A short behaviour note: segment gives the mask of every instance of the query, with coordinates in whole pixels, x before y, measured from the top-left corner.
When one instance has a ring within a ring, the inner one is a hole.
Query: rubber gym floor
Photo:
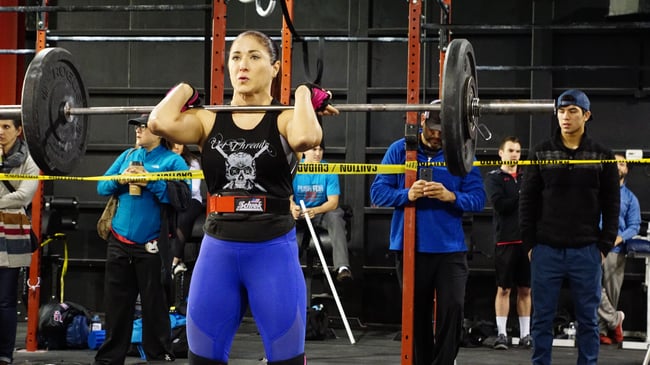
[[[306,341],[306,352],[309,365],[353,364],[394,365],[400,364],[401,345],[398,329],[392,328],[367,326],[362,329],[351,325],[356,344],[352,345],[344,327],[332,328],[332,338],[321,341]],[[530,364],[530,350],[522,349],[512,346],[507,350],[494,350],[491,346],[494,338],[487,338],[481,347],[460,349],[456,363],[472,365],[495,364]],[[229,365],[264,365],[264,353],[262,344],[253,319],[246,316],[234,340],[230,356]],[[68,350],[27,352],[23,349],[16,352],[13,364],[45,365],[92,364],[95,350]],[[645,356],[645,350],[623,349],[616,345],[601,346],[598,364],[609,365],[635,365],[642,364]],[[576,363],[577,347],[553,347],[553,365],[572,365]],[[26,332],[26,322],[20,322],[17,337],[17,347],[24,343]],[[144,364],[145,362],[137,357],[127,357],[126,364]],[[176,359],[175,364],[188,364],[187,359]]]

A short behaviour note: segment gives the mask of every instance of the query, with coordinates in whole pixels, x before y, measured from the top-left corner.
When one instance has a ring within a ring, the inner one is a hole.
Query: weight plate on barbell
[[[81,158],[85,153],[87,145],[88,123],[88,115],[66,115],[65,108],[70,107],[84,108],[88,106],[88,95],[80,74],[72,60],[72,56],[67,50],[55,47],[44,49],[36,54],[35,58],[31,61],[27,70],[23,86],[22,101],[22,118],[24,134],[32,157],[43,172],[49,175],[68,175],[79,163]]]
[[[472,45],[465,39],[454,39],[449,44],[447,48],[443,70],[441,109],[440,115],[442,126],[443,149],[448,170],[454,175],[465,176],[472,169],[475,153],[476,128],[477,122],[472,109],[473,100],[478,97],[478,93],[476,69],[476,64]]]

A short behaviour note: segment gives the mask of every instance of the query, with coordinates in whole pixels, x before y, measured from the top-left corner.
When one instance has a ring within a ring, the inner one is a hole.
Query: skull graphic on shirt
[[[250,190],[255,186],[256,170],[256,166],[254,158],[250,154],[242,152],[236,152],[227,156],[225,164],[226,164],[225,176],[228,182],[224,187],[224,189],[237,189]]]

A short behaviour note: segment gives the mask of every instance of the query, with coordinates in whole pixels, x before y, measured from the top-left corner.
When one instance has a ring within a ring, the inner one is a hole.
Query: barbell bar
[[[528,100],[524,99],[516,100],[481,100],[475,99],[474,112],[479,115],[490,114],[535,113],[553,112],[553,100]],[[401,112],[428,111],[439,112],[441,108],[440,104],[390,104],[332,104],[341,112]],[[117,106],[95,107],[71,107],[65,104],[62,110],[65,116],[74,115],[106,115],[151,113],[155,106]],[[218,112],[256,112],[292,110],[293,106],[280,105],[258,106],[205,105],[202,109]],[[10,106],[0,106],[0,118],[21,118],[21,105],[12,105]]]
[[[51,47],[38,52],[27,69],[24,81],[21,105],[0,106],[0,119],[22,119],[24,133],[31,155],[41,170],[47,175],[68,175],[79,163],[86,150],[87,144],[89,115],[135,114],[150,113],[154,106],[141,106],[89,107],[87,89],[70,53],[63,48]],[[335,106],[340,112],[407,112],[426,111],[439,112],[442,125],[443,148],[448,169],[455,175],[465,176],[473,166],[479,116],[487,114],[536,113],[552,113],[554,109],[554,100],[481,100],[478,96],[478,89],[476,81],[476,65],[472,46],[466,39],[456,39],[449,43],[443,69],[442,99],[440,104],[340,104]],[[206,105],[205,109],[214,111],[243,112],[281,111],[294,108],[291,106],[250,106]]]

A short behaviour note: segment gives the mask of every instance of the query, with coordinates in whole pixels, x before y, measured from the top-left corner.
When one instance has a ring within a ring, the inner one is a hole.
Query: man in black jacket
[[[530,152],[530,160],[556,160],[548,164],[543,163],[532,165],[525,170],[520,199],[520,219],[523,243],[531,261],[531,282],[533,306],[532,331],[533,344],[532,365],[550,364],[553,338],[553,322],[563,280],[568,280],[575,309],[575,316],[578,323],[577,334],[578,357],[577,365],[597,365],[599,346],[599,333],[597,311],[601,295],[602,261],[612,247],[617,234],[619,207],[619,190],[617,166],[612,163],[569,163],[569,160],[614,160],[613,152],[590,139],[585,131],[585,123],[591,119],[590,102],[587,96],[580,90],[567,90],[558,97],[556,106],[559,127],[552,138],[534,147]],[[602,216],[602,230],[598,225]]]
[[[516,287],[517,293],[516,307],[519,318],[520,341],[519,346],[523,348],[530,348],[532,344],[530,332],[531,295],[530,284],[530,265],[527,254],[523,249],[519,224],[519,196],[522,174],[516,163],[521,157],[521,144],[518,138],[513,136],[508,136],[502,140],[498,152],[501,160],[508,163],[488,173],[485,179],[485,188],[493,209],[493,220],[496,244],[494,258],[497,289],[495,300],[495,310],[498,335],[493,348],[504,350],[508,348],[506,325],[510,306],[510,299],[511,289]]]

